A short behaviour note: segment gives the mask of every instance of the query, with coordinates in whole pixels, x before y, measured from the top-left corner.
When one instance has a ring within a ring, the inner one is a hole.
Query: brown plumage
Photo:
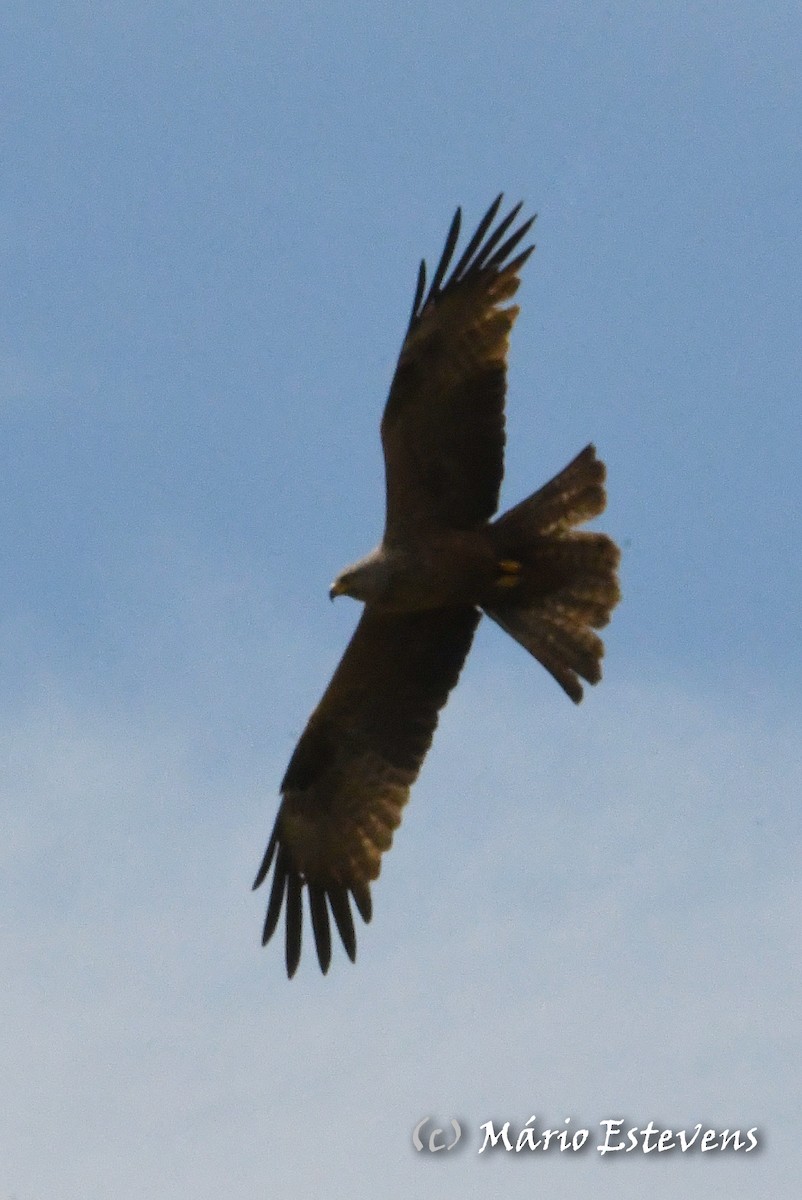
[[[518,291],[520,270],[534,247],[515,253],[535,218],[514,227],[520,204],[492,228],[502,201],[498,196],[448,275],[459,234],[460,210],[455,216],[429,290],[422,262],[411,316],[381,425],[386,471],[386,524],[381,546],[338,576],[330,595],[348,594],[365,602],[363,614],[341,661],[297,745],[281,785],[282,803],[254,888],[274,869],[262,944],[271,938],[286,908],[286,968],[291,978],[300,960],[303,918],[302,895],[306,888],[319,965],[325,974],[331,960],[331,916],[350,959],[356,952],[351,899],[365,922],[371,920],[370,882],[376,879],[451,688],[455,685],[483,610],[539,660],[576,703],[582,698],[581,678],[592,684],[600,679],[603,644],[594,630],[605,625],[619,597],[616,570],[620,551],[606,535],[574,528],[605,509],[604,468],[590,445],[548,484],[493,522],[503,473],[506,362],[509,333],[519,309],[505,303]]]

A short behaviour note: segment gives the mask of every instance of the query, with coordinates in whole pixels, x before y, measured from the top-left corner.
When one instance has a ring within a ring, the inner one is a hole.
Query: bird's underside
[[[303,919],[302,894],[306,889],[319,964],[325,974],[331,958],[331,917],[352,962],[357,952],[351,900],[366,923],[371,918],[370,884],[376,877],[433,736],[439,712],[456,682],[483,611],[540,661],[576,703],[582,698],[581,678],[594,685],[601,677],[603,645],[595,630],[605,626],[618,599],[618,549],[608,536],[576,528],[605,509],[604,468],[590,445],[541,489],[494,521],[503,472],[505,375],[509,333],[518,310],[507,303],[519,287],[519,272],[534,247],[517,251],[534,218],[514,228],[520,204],[493,226],[502,200],[498,196],[449,274],[461,223],[458,209],[428,291],[422,262],[411,316],[381,425],[386,470],[386,523],[381,547],[340,574],[330,594],[348,594],[364,602],[362,617],[331,681],[300,738],[281,785],[282,803],[254,888],[274,869],[262,944],[270,939],[286,909],[286,966],[291,978],[300,960]]]

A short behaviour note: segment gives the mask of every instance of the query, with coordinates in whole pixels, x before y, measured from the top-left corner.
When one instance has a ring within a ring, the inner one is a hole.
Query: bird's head
[[[390,578],[389,561],[381,546],[363,558],[352,564],[341,572],[332,584],[329,590],[330,599],[343,595],[347,595],[367,603],[380,601],[388,586]]]

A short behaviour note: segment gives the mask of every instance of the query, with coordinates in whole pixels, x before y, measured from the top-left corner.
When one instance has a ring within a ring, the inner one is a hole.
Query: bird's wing
[[[507,338],[519,309],[505,304],[520,286],[518,273],[534,247],[513,255],[535,218],[514,228],[520,204],[493,227],[502,199],[500,195],[485,215],[451,273],[447,274],[459,235],[460,209],[455,213],[438,266],[427,292],[425,261],[421,264],[411,317],[383,417],[381,429],[386,469],[387,507],[385,539],[391,543],[436,525],[469,530],[487,521],[496,511],[503,470]]]
[[[472,607],[461,607],[413,613],[389,614],[366,609],[320,703],[312,715],[292,757],[281,787],[283,802],[254,887],[259,887],[275,863],[262,944],[271,938],[286,903],[286,960],[289,977],[294,974],[301,954],[302,892],[306,885],[319,963],[325,974],[331,958],[330,910],[350,959],[356,955],[350,896],[365,922],[372,915],[369,883],[379,875],[381,854],[389,848],[410,790],[431,742],[438,715],[458,677],[481,613]]]

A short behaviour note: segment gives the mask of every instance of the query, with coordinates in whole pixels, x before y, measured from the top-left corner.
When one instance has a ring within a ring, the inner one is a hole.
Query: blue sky
[[[3,957],[0,1194],[16,1200],[297,1195],[576,1197],[797,1197],[802,1177],[796,1122],[800,1067],[800,501],[802,16],[796,4],[495,3],[270,5],[268,3],[8,4],[0,21],[4,119],[0,217],[0,518]],[[279,946],[258,947],[265,897],[248,891],[276,810],[277,786],[296,739],[355,625],[356,606],[325,596],[335,572],[375,544],[383,521],[379,421],[423,254],[435,260],[456,204],[472,225],[500,189],[539,215],[510,356],[505,507],[534,489],[592,439],[609,467],[609,507],[601,525],[622,543],[624,599],[606,635],[605,681],[575,710],[545,673],[494,626],[482,627],[374,893],[375,916],[352,967],[340,953],[324,981],[309,953],[290,985]],[[762,1148],[752,1155],[477,1155],[482,1121],[531,1117],[554,1127],[624,1116],[633,1124],[759,1128]],[[465,1145],[449,1155],[415,1155],[410,1131],[426,1115],[463,1121]]]

